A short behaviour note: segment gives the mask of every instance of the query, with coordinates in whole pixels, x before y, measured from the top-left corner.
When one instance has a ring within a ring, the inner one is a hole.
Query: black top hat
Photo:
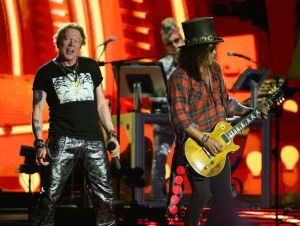
[[[213,17],[203,17],[201,18],[197,18],[182,22],[182,27],[184,32],[185,38],[185,44],[180,47],[183,47],[196,45],[207,44],[214,44],[225,41],[221,38],[217,38],[215,33],[214,30],[214,26]]]

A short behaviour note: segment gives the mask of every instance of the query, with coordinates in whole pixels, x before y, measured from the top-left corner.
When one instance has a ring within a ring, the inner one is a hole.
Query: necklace
[[[60,63],[65,70],[74,73],[72,74],[76,74],[79,63],[78,65],[78,61],[76,61],[76,64],[74,69],[70,69],[70,66],[69,68],[65,66],[61,63]]]
[[[59,67],[68,79],[69,80],[72,82],[73,87],[79,89],[80,87],[80,82],[78,81],[79,73],[78,74],[79,66],[78,60],[77,58],[76,64],[74,69],[70,69],[70,68],[64,66],[61,62],[57,60],[57,57],[54,61]]]

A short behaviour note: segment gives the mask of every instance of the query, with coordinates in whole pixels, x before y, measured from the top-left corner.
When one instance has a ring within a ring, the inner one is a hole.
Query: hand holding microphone
[[[117,156],[113,156],[112,159],[112,164],[117,171],[121,170],[121,165],[119,157],[119,155]],[[117,148],[117,147],[116,143],[111,140],[109,142],[108,140],[107,146],[107,150],[111,153],[113,153],[111,152]]]

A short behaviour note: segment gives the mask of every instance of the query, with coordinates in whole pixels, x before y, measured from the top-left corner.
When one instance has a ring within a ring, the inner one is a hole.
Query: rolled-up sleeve
[[[192,120],[189,116],[189,111],[188,100],[190,85],[188,76],[181,70],[175,70],[168,81],[167,92],[167,96],[170,109],[171,120],[173,125],[177,131],[179,130],[183,130],[188,127],[192,124]]]

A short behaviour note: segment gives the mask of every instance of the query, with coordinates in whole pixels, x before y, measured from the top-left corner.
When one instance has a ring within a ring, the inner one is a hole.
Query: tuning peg
[[[280,101],[279,99],[279,104],[283,103],[284,99],[283,97]]]

